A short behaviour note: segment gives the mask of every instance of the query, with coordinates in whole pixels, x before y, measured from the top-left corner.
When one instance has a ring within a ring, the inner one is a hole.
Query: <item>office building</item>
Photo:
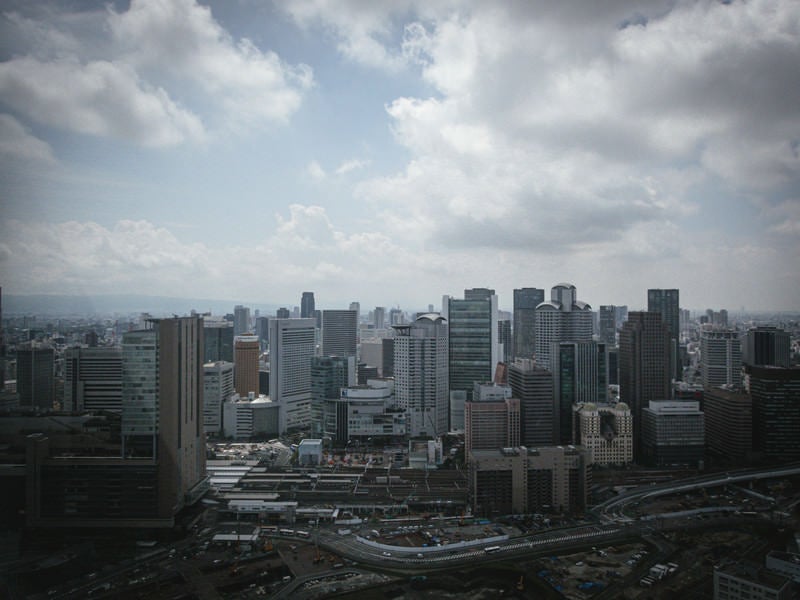
[[[448,432],[449,402],[449,330],[447,320],[435,313],[421,315],[410,325],[395,326],[395,336],[393,340],[393,372],[397,405],[405,411],[407,431],[411,437],[430,436],[434,437]]]
[[[709,453],[728,461],[732,464],[747,464],[752,458],[753,431],[752,410],[752,400],[749,394],[741,390],[716,387],[704,390],[703,408],[705,425],[706,444]]]
[[[513,364],[509,365],[508,378],[513,396],[520,400],[520,413],[521,425],[520,430],[521,444],[530,448],[535,447],[557,445],[558,441],[558,432],[557,421],[558,417],[553,385],[553,375],[550,371],[539,366],[531,359],[517,359]]]
[[[760,367],[752,367],[748,366],[745,371],[749,381],[749,388],[753,403],[753,450],[762,458],[779,462],[800,461],[800,383],[800,368]]]
[[[315,314],[315,298],[313,292],[303,292],[301,297],[300,314],[300,318],[314,318]]]
[[[607,360],[605,344],[592,341],[575,342],[569,341],[555,342],[551,348],[551,370],[553,374],[555,401],[558,407],[557,418],[558,444],[569,444],[575,442],[572,438],[572,423],[573,407],[579,403],[605,403],[607,399]]]
[[[575,286],[567,283],[562,283],[552,287],[550,301],[539,304],[536,309],[535,334],[536,363],[545,368],[551,368],[551,355],[553,344],[564,341],[591,341],[593,337],[593,320],[591,306],[584,302],[577,300]]]
[[[512,348],[512,335],[511,320],[505,319],[500,319],[498,322],[498,342],[500,347],[499,362],[505,363],[511,360]]]
[[[386,311],[385,307],[375,307],[373,313],[374,321],[374,325],[375,329],[385,329],[385,323]]]
[[[224,320],[211,320],[206,318],[203,325],[204,341],[204,363],[223,361],[232,363],[234,360],[234,328],[231,322]]]
[[[234,364],[223,361],[203,364],[203,425],[205,434],[218,435],[223,431],[223,406],[226,400],[234,394]]]
[[[228,398],[223,405],[223,411],[224,433],[225,437],[240,440],[246,440],[255,436],[270,437],[279,435],[280,407],[268,397],[252,393],[242,399],[237,393]]]
[[[447,298],[447,315],[442,315],[449,322],[449,392],[463,392],[464,401],[471,400],[474,383],[492,380],[495,367],[500,360],[500,347],[498,341],[497,296],[490,290],[483,288],[465,289],[464,299]],[[463,428],[463,421],[459,423],[451,423],[451,428]]]
[[[714,600],[791,600],[794,595],[791,579],[755,564],[746,562],[734,562],[714,568]]]
[[[323,439],[314,439],[306,438],[300,441],[298,448],[298,463],[302,466],[318,466],[323,464]]]
[[[536,307],[544,301],[545,290],[536,288],[513,289],[513,358],[532,359],[535,352],[535,329]]]
[[[20,409],[50,410],[53,408],[55,397],[55,352],[53,347],[42,342],[31,341],[17,346],[17,374],[16,378]]]
[[[280,420],[279,430],[282,434],[288,430],[311,426],[311,363],[315,353],[315,321],[311,319],[272,319],[270,323],[270,399],[280,406]]]
[[[259,316],[255,318],[255,323],[254,332],[259,341],[259,347],[261,352],[267,352],[269,345],[269,318]]]
[[[766,568],[776,573],[789,578],[797,584],[800,584],[800,554],[773,550],[768,553],[765,562]]]
[[[496,385],[491,383],[483,384],[476,382],[473,394],[473,400],[465,404],[465,456],[470,457],[472,450],[489,450],[519,446],[520,434],[520,403],[518,399],[512,397],[512,389],[508,386]]]
[[[502,515],[539,512],[544,513],[581,513],[587,505],[588,491],[591,485],[590,456],[584,448],[570,446],[561,446],[530,449],[522,447],[491,450],[474,450],[469,457],[469,488],[473,514],[490,518]]]
[[[741,368],[742,364],[741,345],[739,334],[735,331],[712,330],[703,332],[701,338],[701,367],[703,388],[707,390],[714,387],[727,386],[739,387],[741,383]]]
[[[64,373],[64,410],[78,412],[87,411],[96,412],[101,411],[122,412],[122,354],[120,348],[110,347],[72,347],[65,352]]]
[[[381,377],[394,377],[394,338],[383,338],[381,341],[383,346],[382,351],[382,362]]]
[[[357,324],[358,312],[354,310],[322,310],[322,356],[339,356],[348,357],[357,355]]]
[[[258,394],[259,388],[259,365],[260,347],[258,338],[253,335],[244,335],[235,337],[234,346],[234,389],[240,396],[245,397],[251,392]]]
[[[327,433],[331,438],[341,441],[336,431],[336,420],[325,426],[325,407],[327,401],[338,401],[341,395],[341,389],[356,385],[356,372],[355,357],[343,357],[313,356],[311,363],[311,404],[312,436],[321,437]]]
[[[588,403],[577,406],[576,432],[575,437],[577,442],[589,452],[591,464],[607,467],[625,466],[633,461],[633,420],[631,412],[627,405],[620,402],[615,405]]]
[[[763,326],[749,329],[743,336],[742,349],[742,362],[752,366],[773,366],[786,368],[790,366],[790,354],[791,343],[789,333],[779,328]]]
[[[701,466],[704,459],[705,441],[705,432],[704,415],[696,401],[652,401],[642,412],[642,432],[641,437],[643,462],[651,466],[663,467],[677,465],[693,467]]]
[[[634,443],[634,454],[637,461],[639,457],[642,427],[642,411],[652,401],[661,401],[669,399],[671,391],[670,354],[670,335],[667,327],[659,313],[647,312],[631,312],[621,330],[619,337],[619,376],[620,400],[629,406],[633,415]]]
[[[234,306],[234,336],[241,336],[252,332],[250,325],[250,308],[240,305]]]
[[[670,356],[670,369],[671,379],[682,380],[682,365],[679,359],[679,351],[681,339],[680,320],[679,289],[648,289],[648,312],[659,314],[666,325],[671,340],[669,348]]]
[[[288,308],[284,307],[283,307],[276,309],[276,318],[281,319],[287,319],[292,318],[291,312]]]
[[[616,341],[617,319],[616,320],[617,312],[616,307],[612,305],[601,305],[599,308],[599,317],[598,321],[599,335],[599,341],[609,346],[616,346]]]
[[[325,405],[325,437],[329,437],[342,446],[350,442],[357,447],[368,449],[372,443],[379,443],[380,447],[388,440],[405,436],[407,432],[405,411],[397,405],[394,393],[394,382],[390,379],[373,379],[362,385],[343,388],[339,398],[326,400]]]

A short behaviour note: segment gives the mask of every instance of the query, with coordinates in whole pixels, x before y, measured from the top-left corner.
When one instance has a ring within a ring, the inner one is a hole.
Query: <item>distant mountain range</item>
[[[63,316],[98,315],[149,313],[156,317],[179,315],[188,315],[192,309],[200,313],[209,312],[215,315],[222,315],[232,313],[235,305],[240,304],[250,307],[251,312],[258,308],[265,316],[274,315],[279,305],[249,302],[240,300],[220,300],[120,294],[86,296],[66,295],[48,295],[42,294],[22,295],[2,294],[2,312],[4,317],[16,315],[40,315]]]

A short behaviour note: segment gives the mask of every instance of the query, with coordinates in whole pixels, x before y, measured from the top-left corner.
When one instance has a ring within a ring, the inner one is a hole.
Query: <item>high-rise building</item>
[[[205,463],[205,439],[203,429],[203,353],[202,317],[193,316],[149,321],[146,329],[125,333],[122,344],[123,363],[122,412],[121,427],[123,456],[129,458],[149,458],[158,464],[158,486],[159,512],[162,517],[171,517],[206,484]]]
[[[204,433],[218,435],[222,432],[223,426],[222,420],[224,403],[234,394],[234,365],[229,362],[220,361],[212,363],[206,363],[203,368],[204,375],[203,404],[203,419]]]
[[[512,397],[512,389],[508,386],[499,386],[492,384],[482,384],[476,382],[472,401],[465,404],[465,456],[470,457],[472,450],[489,450],[519,446],[520,434],[520,400]]]
[[[355,385],[355,357],[323,356],[313,356],[311,363],[311,403],[312,437],[319,438],[328,435],[339,443],[347,443],[346,430],[342,430],[340,435],[336,428],[337,422],[336,417],[329,423],[325,422],[325,409],[327,401],[339,401],[342,388]]]
[[[247,397],[250,392],[258,394],[259,390],[259,359],[260,351],[258,338],[253,335],[244,335],[235,337],[234,374],[234,389],[241,397]]]
[[[604,466],[620,466],[630,464],[633,460],[633,434],[632,415],[628,405],[620,402],[615,405],[587,403],[576,407],[577,416],[576,423],[576,441],[590,452],[592,464]]]
[[[357,321],[358,313],[354,310],[322,310],[322,356],[339,356],[348,357],[357,355]]]
[[[55,380],[54,376],[55,360],[55,352],[53,347],[47,344],[33,341],[22,344],[17,347],[17,392],[19,396],[19,406],[24,409],[51,410],[54,404],[55,396]]]
[[[269,318],[260,316],[255,318],[255,334],[259,341],[260,350],[263,352],[267,351],[269,343]]]
[[[561,342],[553,343],[551,350],[551,370],[553,374],[555,402],[558,407],[557,416],[558,444],[573,444],[573,407],[580,403],[605,403],[607,399],[607,358],[605,344],[592,341],[572,342]]]
[[[705,432],[704,415],[699,406],[699,402],[689,401],[668,401],[652,401],[642,412],[642,462],[654,466],[688,465],[695,468],[704,460],[705,446]]]
[[[601,305],[599,308],[599,340],[609,346],[616,346],[616,333],[617,325],[616,312],[616,307],[612,305]]]
[[[800,368],[760,367],[747,366],[746,371],[753,404],[753,448],[761,457],[778,462],[800,461],[800,383]]]
[[[539,304],[536,309],[535,336],[536,360],[538,364],[546,368],[551,368],[551,360],[552,344],[563,341],[591,341],[593,334],[593,320],[591,306],[584,302],[577,300],[575,286],[567,283],[561,283],[552,288],[550,301]]]
[[[122,353],[120,348],[112,347],[75,347],[67,349],[65,359],[64,411],[103,411],[122,412]]]
[[[449,298],[446,318],[449,324],[449,389],[451,393],[456,391],[465,392],[465,400],[470,401],[475,382],[484,382],[492,379],[495,366],[500,360],[500,349],[498,339],[497,299],[492,290],[478,288],[465,290],[464,300]]]
[[[234,337],[251,333],[250,324],[250,308],[240,305],[234,306]]]
[[[715,387],[726,386],[741,387],[741,342],[737,331],[703,331],[701,338],[701,361],[702,381],[704,390],[709,390]]]
[[[204,363],[223,361],[232,363],[234,359],[234,354],[233,350],[234,342],[234,328],[232,323],[226,320],[213,320],[205,319],[203,324],[204,342]]]
[[[315,353],[315,319],[274,319],[270,321],[270,399],[280,405],[280,432],[303,427],[309,427],[311,423],[311,363]]]
[[[639,459],[643,410],[653,401],[662,401],[671,398],[670,346],[670,333],[659,312],[631,312],[621,330],[619,338],[619,372],[620,400],[630,406],[633,416],[634,440],[634,458]]]
[[[704,390],[703,399],[703,409],[705,421],[705,429],[706,443],[709,452],[730,462],[737,465],[747,464],[752,458],[753,433],[752,410],[752,400],[750,395],[740,390],[728,389],[715,387]]]
[[[790,349],[791,345],[789,332],[773,327],[760,326],[749,330],[744,334],[742,348],[742,362],[752,366],[772,366],[788,368],[790,364]]]
[[[276,318],[281,319],[287,319],[291,318],[291,312],[288,308],[284,307],[283,307],[276,309]]]
[[[385,329],[385,317],[386,315],[384,307],[375,307],[373,314],[374,316],[374,325],[376,329]]]
[[[512,334],[511,321],[507,319],[498,320],[498,341],[501,350],[499,358],[501,362],[507,363],[511,360],[512,346]]]
[[[448,323],[443,317],[435,313],[421,315],[410,325],[395,326],[395,337],[393,343],[393,371],[395,382],[395,397],[398,407],[406,412],[406,430],[411,437],[440,435],[448,431],[449,397]]]
[[[544,301],[545,290],[536,288],[513,289],[513,358],[532,359],[535,352],[535,329],[536,307]]]
[[[531,359],[518,359],[509,366],[508,375],[509,383],[514,397],[520,399],[521,437],[521,444],[527,447],[535,447],[556,445],[558,441],[557,414],[557,405],[555,404],[552,372],[539,366]]]
[[[681,339],[679,293],[679,289],[648,289],[648,312],[658,313],[667,326],[671,341],[670,345],[671,377],[677,380],[682,380],[682,365],[679,359],[679,351]]]
[[[302,318],[313,318],[315,310],[315,301],[314,292],[303,292],[301,297],[300,316]]]

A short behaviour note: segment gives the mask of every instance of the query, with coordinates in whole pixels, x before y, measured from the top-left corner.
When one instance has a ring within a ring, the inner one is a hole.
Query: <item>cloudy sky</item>
[[[585,302],[643,307],[648,287],[678,287],[685,308],[800,309],[800,3],[795,0],[739,2],[528,2],[362,0],[228,1],[150,0],[120,2],[0,0],[0,280],[4,293],[147,294],[297,305],[302,291],[314,290],[319,307],[341,307],[352,301],[413,309],[439,304],[442,294],[460,295],[465,287],[494,287],[502,308],[511,308],[511,289],[572,282]]]

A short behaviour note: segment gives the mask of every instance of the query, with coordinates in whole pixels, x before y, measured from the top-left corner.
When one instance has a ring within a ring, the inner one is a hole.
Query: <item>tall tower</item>
[[[300,315],[301,318],[313,318],[315,310],[315,303],[314,292],[302,292],[301,300]]]
[[[315,319],[301,319],[271,319],[270,324],[270,397],[273,402],[279,403],[279,430],[281,434],[291,428],[311,426],[311,363],[315,353]]]
[[[195,490],[205,482],[205,442],[203,428],[203,351],[202,318],[197,316],[147,321],[147,329],[125,333],[122,344],[123,362],[122,412],[121,427],[123,457],[150,458],[158,463],[158,479],[159,513],[170,517],[180,509]]]
[[[707,391],[713,388],[726,385],[741,386],[741,342],[737,331],[704,331],[701,338],[701,363],[703,388]]]
[[[354,310],[323,310],[322,317],[322,355],[327,356],[339,356],[346,357],[357,355],[357,320],[358,312]]]
[[[234,329],[233,324],[228,321],[222,320],[204,320],[203,330],[204,336],[204,362],[215,362],[220,361],[233,362],[234,358],[233,348],[234,344]]]
[[[554,343],[551,350],[551,370],[553,374],[555,399],[558,407],[557,427],[559,444],[573,444],[573,407],[580,403],[605,403],[607,399],[607,357],[605,344],[592,341],[564,342]]]
[[[599,308],[599,340],[609,346],[616,346],[616,332],[617,322],[616,315],[617,311],[615,306],[611,305],[601,305]]]
[[[223,426],[222,419],[224,401],[234,394],[234,365],[228,362],[220,361],[213,363],[204,364],[204,395],[203,418],[204,432],[219,435],[222,431]]]
[[[395,326],[394,359],[395,398],[399,407],[406,411],[406,431],[411,436],[435,436],[448,432],[449,399],[448,354],[448,328],[446,319],[434,313],[419,316],[411,325]]]
[[[591,306],[584,302],[577,300],[575,286],[567,283],[561,283],[551,288],[551,301],[539,304],[536,309],[535,334],[536,363],[546,368],[551,368],[551,358],[552,344],[564,341],[591,341],[593,333],[593,322]]]
[[[680,329],[679,289],[648,289],[648,312],[654,312],[660,314],[668,329],[671,340],[670,350],[671,370],[671,376],[677,380],[682,380],[682,367],[679,359]]]
[[[385,329],[385,320],[386,312],[385,307],[375,307],[374,312],[374,324],[376,329]]]
[[[19,397],[19,404],[21,408],[45,410],[52,410],[55,397],[55,388],[54,369],[55,353],[53,347],[39,342],[32,341],[17,347],[17,389]]]
[[[536,307],[544,301],[544,290],[536,288],[513,289],[513,342],[514,346],[513,357],[518,358],[531,359],[535,352],[535,329]]]
[[[669,399],[671,395],[670,348],[670,333],[660,314],[651,312],[630,312],[620,333],[619,348],[619,366],[620,400],[630,406],[633,417],[635,455],[638,461],[641,448],[642,418],[643,410],[649,406],[650,401],[661,401]]]
[[[522,445],[530,448],[535,447],[558,445],[558,408],[555,402],[552,372],[537,365],[533,359],[518,359],[509,366],[508,377],[513,396],[520,400],[520,413],[521,425],[520,437]]]
[[[64,410],[71,411],[101,411],[122,412],[122,354],[120,348],[110,347],[74,347],[67,349],[65,361]]]
[[[250,308],[240,305],[234,306],[234,335],[237,336],[246,334],[251,332],[250,325]]]
[[[254,392],[257,395],[259,391],[259,356],[260,350],[258,337],[253,335],[236,336],[235,343],[234,374],[234,387],[236,392],[243,397],[247,397],[250,392]]]
[[[774,366],[788,368],[790,364],[790,336],[788,332],[774,327],[759,326],[748,330],[745,334],[743,342],[743,362],[752,366]]]

